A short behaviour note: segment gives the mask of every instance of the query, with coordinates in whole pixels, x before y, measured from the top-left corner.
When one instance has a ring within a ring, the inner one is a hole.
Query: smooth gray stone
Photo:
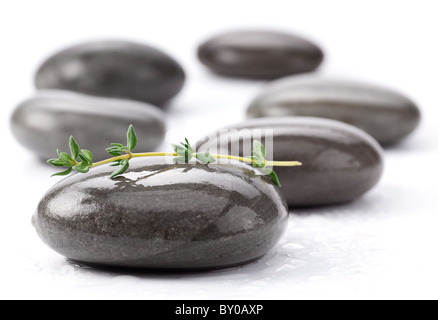
[[[106,166],[95,168],[87,175],[76,174],[66,178],[54,186],[42,199],[33,218],[33,223],[41,239],[57,252],[75,262],[100,266],[181,270],[222,268],[246,263],[265,255],[279,240],[287,226],[288,211],[284,200],[271,180],[261,175],[250,166],[238,163],[228,165],[174,164],[172,158],[133,158],[129,171],[115,179],[108,178],[113,168]]]
[[[75,46],[62,51],[49,58],[39,69],[35,78],[36,88],[41,89],[54,89],[69,90],[91,95],[136,100],[161,105],[176,95],[183,87],[185,80],[185,75],[181,66],[172,58],[165,53],[152,47],[131,42],[121,41],[99,41]]]
[[[121,143],[126,144],[126,133],[130,124],[134,125],[139,140],[136,150],[142,151],[152,151],[162,143],[165,133],[164,115],[162,111],[151,105],[145,103],[126,100],[94,97],[75,93],[59,91],[42,91],[19,105],[15,110],[11,119],[11,128],[14,136],[20,143],[44,159],[57,158],[56,150],[69,151],[69,138],[72,134],[79,144],[81,148],[90,150],[93,154],[95,160],[102,160],[111,156],[104,150],[112,143]]]
[[[249,31],[238,31],[221,34],[214,37],[202,44],[198,49],[198,56],[201,62],[215,72],[227,76],[251,78],[270,79],[277,78],[288,75],[313,71],[320,65],[323,59],[323,52],[319,47],[305,39],[291,34],[279,32],[269,31],[247,30]]]
[[[336,121],[318,118],[294,117],[254,119],[227,128],[236,130],[228,132],[222,132],[220,138],[229,142],[221,145],[220,140],[216,139],[218,132],[212,134],[205,140],[197,143],[197,150],[202,151],[209,149],[211,153],[230,153],[234,155],[248,156],[248,153],[244,154],[244,144],[251,146],[252,137],[257,136],[258,132],[253,129],[261,129],[260,136],[267,148],[267,160],[286,161],[299,161],[304,164],[299,167],[274,167],[283,186],[279,189],[286,199],[289,207],[304,207],[335,204],[350,201],[360,196],[376,185],[382,175],[383,167],[383,157],[381,148],[375,140],[364,132],[352,126]],[[270,150],[264,138],[270,134],[265,129],[273,129],[273,138]]]
[[[377,86],[355,82],[305,78],[299,79],[289,77],[274,82],[251,103],[247,111],[247,118],[294,116],[303,116],[327,118],[344,122],[355,126],[367,132],[383,145],[388,145],[397,142],[416,129],[420,121],[420,110],[410,99],[399,93]]]

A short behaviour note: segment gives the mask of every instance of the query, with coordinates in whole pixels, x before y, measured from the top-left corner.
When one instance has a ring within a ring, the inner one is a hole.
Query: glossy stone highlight
[[[289,77],[272,83],[251,103],[247,112],[248,118],[293,116],[303,116],[327,118],[344,122],[355,126],[367,132],[383,145],[388,145],[398,142],[416,129],[420,121],[420,112],[415,103],[403,95],[394,91],[373,85],[354,82],[324,79],[306,78],[296,79]]]
[[[165,53],[152,47],[127,41],[97,41],[74,46],[55,54],[42,64],[35,77],[35,81],[37,89],[53,89],[68,90],[96,96],[111,97],[141,101],[158,105],[162,105],[173,97],[183,88],[185,77],[183,69],[175,60]]]
[[[251,147],[252,137],[257,136],[267,146],[267,160],[286,161],[299,161],[304,164],[300,167],[274,167],[282,185],[280,190],[290,207],[305,207],[334,204],[350,201],[362,195],[376,185],[382,175],[383,167],[383,157],[381,149],[377,142],[364,132],[354,127],[340,122],[317,118],[294,117],[274,118],[254,119],[226,128],[235,130],[228,132],[224,131],[214,133],[205,140],[197,143],[197,151],[203,151],[208,149],[213,153],[230,154],[244,156],[248,156],[248,151],[244,151],[244,144]],[[272,143],[270,150],[266,138],[272,133]],[[220,134],[220,139],[216,139]]]
[[[11,129],[16,139],[23,145],[43,159],[56,158],[56,150],[69,151],[69,146],[68,142],[71,135],[75,137],[81,148],[91,150],[95,160],[102,160],[111,156],[104,150],[114,142],[126,143],[126,133],[130,124],[134,124],[139,140],[136,150],[144,152],[152,151],[160,145],[164,138],[165,133],[164,114],[157,108],[148,104],[126,100],[93,97],[69,92],[57,91],[47,91],[39,93],[20,104],[15,110],[11,119]]]
[[[107,166],[95,168],[86,175],[77,174],[66,178],[54,186],[42,199],[33,218],[33,223],[39,235],[46,244],[59,253],[74,261],[91,265],[134,268],[184,270],[223,268],[249,262],[262,256],[276,244],[286,228],[288,212],[284,201],[275,185],[248,165],[238,163],[227,165],[173,164],[170,158],[142,158],[131,160],[130,171],[115,179],[108,178],[113,169]]]
[[[271,31],[253,30],[238,31],[221,34],[213,37],[201,45],[198,49],[198,56],[201,62],[213,71],[226,76],[250,78],[271,79],[293,74],[308,72],[312,71],[320,65],[323,59],[323,52],[319,47],[309,41],[297,36],[291,34]]]

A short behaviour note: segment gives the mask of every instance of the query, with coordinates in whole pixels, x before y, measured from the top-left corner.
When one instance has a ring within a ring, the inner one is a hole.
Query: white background
[[[139,298],[143,299],[202,298],[268,298],[437,298],[438,276],[438,205],[436,188],[438,159],[438,94],[436,77],[438,73],[437,8],[434,0],[398,1],[291,1],[244,1],[240,0],[226,1],[144,1],[13,1],[0,2],[0,107],[2,154],[1,174],[0,273],[0,298]],[[262,82],[232,80],[212,75],[197,62],[195,52],[197,44],[216,32],[245,27],[263,27],[295,32],[314,40],[324,48],[328,58],[316,75],[366,81],[384,85],[402,91],[416,101],[424,112],[421,128],[401,144],[386,150],[386,170],[380,184],[365,196],[350,204],[325,208],[292,211],[290,226],[280,245],[259,262],[233,270],[185,275],[170,275],[114,273],[80,269],[69,264],[40,241],[30,224],[31,216],[44,193],[58,179],[49,177],[52,171],[14,141],[9,128],[9,118],[14,106],[33,93],[32,77],[39,63],[56,50],[84,40],[111,38],[131,39],[157,46],[177,58],[187,71],[188,80],[184,90],[173,102],[169,111],[169,140],[174,141],[186,136],[193,140],[219,127],[243,120],[246,105],[263,86]]]

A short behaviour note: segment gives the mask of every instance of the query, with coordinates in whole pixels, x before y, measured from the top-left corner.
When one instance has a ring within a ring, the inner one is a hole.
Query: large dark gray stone
[[[288,212],[284,200],[271,180],[261,175],[250,166],[239,163],[227,165],[173,164],[171,158],[159,158],[132,159],[129,172],[115,179],[108,178],[113,168],[106,166],[95,168],[86,175],[77,174],[66,178],[57,184],[43,197],[33,218],[33,223],[41,239],[57,252],[76,262],[100,266],[180,270],[222,268],[241,264],[261,257],[277,243],[286,228]]]
[[[420,112],[417,106],[410,99],[399,93],[387,89],[372,85],[354,82],[309,78],[296,79],[289,77],[274,82],[252,102],[247,112],[248,118],[265,117],[300,116],[319,117],[337,120],[353,125],[367,132],[383,145],[388,145],[396,142],[409,134],[418,126],[420,119]]]
[[[244,151],[243,144],[250,145],[253,136],[260,134],[263,143],[268,147],[265,138],[270,132],[265,129],[273,129],[273,144],[268,152],[267,160],[286,161],[299,161],[304,164],[300,167],[275,167],[282,185],[280,189],[290,207],[302,207],[335,204],[353,200],[371,189],[380,179],[383,168],[383,158],[381,149],[377,142],[366,133],[352,126],[336,121],[318,118],[293,117],[277,118],[254,119],[227,128],[236,130],[228,132],[222,130],[221,137],[226,143],[221,145],[220,140],[215,139],[219,132],[211,134],[205,141],[197,142],[197,150],[214,152],[244,156],[248,156],[248,151]],[[261,129],[258,133],[255,129]]]
[[[251,78],[271,79],[293,74],[308,72],[312,71],[320,65],[323,59],[323,53],[319,47],[312,43],[300,37],[291,34],[279,32],[269,31],[247,30],[249,31],[238,31],[221,34],[214,37],[202,44],[198,50],[198,56],[201,62],[215,72],[224,75],[229,76]]]
[[[161,105],[173,97],[182,89],[185,79],[184,71],[176,61],[165,53],[152,47],[131,42],[121,41],[100,41],[74,46],[58,53],[49,58],[39,69],[36,75],[35,82],[38,89],[57,89],[74,91],[86,94],[135,100]]]
[[[165,134],[164,113],[155,107],[145,103],[125,100],[93,97],[69,92],[57,91],[45,91],[37,94],[19,105],[14,112],[11,119],[11,128],[14,135],[20,143],[44,159],[57,157],[56,150],[69,151],[68,141],[71,134],[75,137],[81,148],[91,150],[96,160],[102,160],[110,156],[104,151],[113,142],[126,143],[126,133],[130,124],[134,124],[139,140],[136,150],[143,151],[152,151],[162,143]]]

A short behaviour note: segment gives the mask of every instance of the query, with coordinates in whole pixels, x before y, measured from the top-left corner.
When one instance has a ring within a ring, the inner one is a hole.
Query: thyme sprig
[[[301,166],[301,163],[297,161],[269,161],[265,160],[266,152],[264,145],[258,141],[253,142],[252,156],[242,157],[228,155],[210,154],[209,151],[201,153],[196,153],[187,139],[178,145],[174,144],[172,146],[175,153],[133,153],[139,141],[132,124],[127,131],[127,144],[113,143],[105,150],[113,157],[99,162],[93,162],[93,155],[89,150],[81,149],[72,135],[69,140],[70,154],[57,150],[58,158],[51,159],[47,161],[50,165],[57,167],[64,167],[68,169],[51,176],[65,176],[75,171],[79,173],[87,173],[92,168],[111,163],[111,166],[119,167],[109,177],[114,178],[126,172],[129,168],[129,161],[133,158],[161,156],[165,156],[174,157],[177,163],[187,163],[194,158],[199,162],[203,164],[208,164],[216,162],[216,159],[226,159],[235,160],[250,164],[255,168],[259,168],[264,172],[269,175],[276,185],[281,186],[278,176],[270,167],[279,166]]]

